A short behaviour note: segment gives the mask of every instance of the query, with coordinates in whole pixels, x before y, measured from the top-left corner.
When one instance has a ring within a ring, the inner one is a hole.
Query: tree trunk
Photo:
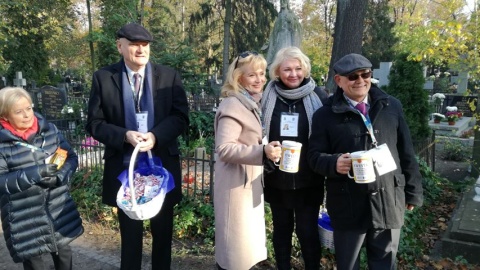
[[[90,0],[86,0],[87,10],[88,21],[89,33],[90,37],[89,40],[89,44],[91,61],[91,65],[92,71],[91,69],[92,74],[96,69],[95,64],[95,59],[94,46],[92,38],[93,31],[92,20],[91,9],[90,4]]]
[[[140,7],[138,11],[137,10],[138,22],[140,25],[143,25],[144,15],[145,0],[141,0],[140,3]]]
[[[337,0],[337,12],[335,26],[334,39],[331,59],[329,69],[329,73],[326,85],[326,89],[331,93],[335,92],[336,85],[333,79],[334,76],[333,65],[336,61],[345,55],[351,53],[361,53],[362,47],[362,40],[364,28],[364,20],[366,12],[366,8],[368,4],[368,0]]]
[[[471,171],[470,176],[476,179],[480,176],[480,170],[479,166],[480,162],[480,129],[477,128],[479,124],[480,114],[480,106],[477,106],[476,109],[474,116],[476,120],[474,131],[474,140],[471,165]],[[480,95],[476,95],[479,97],[480,99]]]
[[[225,3],[225,8],[226,12],[225,12],[224,33],[224,39],[223,60],[223,66],[222,83],[224,83],[226,78],[226,73],[227,75],[229,64],[229,58],[230,36],[230,28],[232,17],[232,9],[231,0],[226,0]]]

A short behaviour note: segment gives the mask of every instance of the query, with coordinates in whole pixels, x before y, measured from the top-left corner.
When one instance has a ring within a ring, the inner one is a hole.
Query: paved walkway
[[[107,248],[93,238],[96,237],[85,232],[84,234],[70,244],[73,252],[73,269],[78,270],[115,270],[119,269],[120,263],[120,252],[119,248],[115,249]],[[21,263],[14,263],[10,256],[4,239],[2,227],[0,225],[0,270],[23,270],[23,267]],[[53,263],[49,255],[44,255],[45,269],[54,269]],[[145,256],[144,257],[143,269],[149,269],[150,267],[149,257]],[[104,243],[105,245],[112,246],[112,243]]]

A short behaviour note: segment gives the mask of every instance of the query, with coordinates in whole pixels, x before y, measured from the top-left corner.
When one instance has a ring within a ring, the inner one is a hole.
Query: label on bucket
[[[373,173],[373,168],[371,163],[370,158],[354,158],[352,163],[354,173],[356,182],[357,181],[368,181],[370,180]]]
[[[349,173],[349,177],[354,179],[358,183],[369,183],[375,181],[375,177],[376,179],[373,163],[372,158],[367,151],[359,151],[351,154],[352,165],[353,177]]]
[[[298,172],[299,163],[301,148],[302,144],[297,142],[289,141],[283,141],[282,144],[282,154],[280,162],[280,167],[279,169],[286,172],[294,173]]]

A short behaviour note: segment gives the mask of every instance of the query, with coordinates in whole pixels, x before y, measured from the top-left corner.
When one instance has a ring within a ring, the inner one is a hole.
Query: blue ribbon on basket
[[[329,216],[326,212],[323,212],[319,214],[318,223],[318,225],[327,230],[332,231],[333,231],[333,229],[331,225],[330,217]]]
[[[173,175],[167,170],[162,166],[161,158],[153,156],[151,159],[146,152],[138,153],[137,163],[137,167],[134,171],[134,174],[138,173],[144,176],[153,175],[157,176],[161,176],[166,179],[166,183],[162,184],[162,188],[165,188],[167,193],[172,190],[175,186]],[[128,179],[128,169],[125,169],[117,178],[122,184],[122,186],[127,187],[129,186]]]

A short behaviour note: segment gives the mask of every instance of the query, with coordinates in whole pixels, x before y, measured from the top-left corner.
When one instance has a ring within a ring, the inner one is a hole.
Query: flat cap
[[[368,59],[363,56],[359,54],[352,53],[347,55],[346,55],[339,59],[333,66],[333,68],[336,74],[343,75],[341,76],[346,75],[358,70],[364,69],[368,69],[372,67],[371,63]]]
[[[123,26],[123,27],[118,30],[116,34],[117,38],[125,38],[131,41],[145,41],[149,42],[153,41],[153,38],[151,34],[144,27],[139,24],[135,23],[130,23]]]

